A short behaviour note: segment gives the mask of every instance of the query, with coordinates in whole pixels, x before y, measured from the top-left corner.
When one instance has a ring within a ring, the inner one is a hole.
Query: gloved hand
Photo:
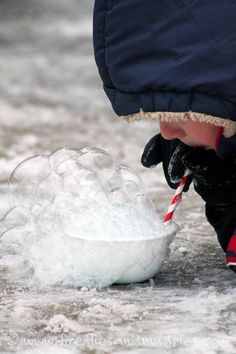
[[[192,171],[195,189],[207,204],[212,205],[221,209],[227,209],[236,204],[236,160],[233,158],[226,158],[222,159],[217,156],[214,150],[205,150],[201,148],[196,148],[191,151],[181,158],[184,166]]]
[[[151,168],[157,165],[162,162],[165,176],[166,180],[168,184],[171,188],[176,189],[180,180],[183,176],[186,169],[182,161],[183,156],[193,149],[177,139],[173,140],[167,140],[162,137],[161,134],[157,134],[149,141],[145,147],[144,151],[141,158],[141,163],[146,167]],[[189,189],[192,179],[190,176],[184,188],[185,193]]]
[[[236,202],[236,161],[232,158],[227,158],[223,159],[219,158],[213,150],[205,150],[202,148],[193,148],[188,146],[177,140],[167,140],[162,137],[160,133],[151,139],[146,145],[141,158],[141,163],[146,167],[152,167],[162,162],[166,180],[170,187],[176,189],[186,169],[191,170],[195,189],[205,202],[211,205],[222,207],[230,206]],[[187,191],[191,182],[191,178],[190,177],[184,191]]]

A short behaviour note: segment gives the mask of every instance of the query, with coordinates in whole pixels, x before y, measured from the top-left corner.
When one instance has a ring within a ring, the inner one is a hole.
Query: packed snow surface
[[[2,233],[1,238],[0,265],[10,268],[14,277],[25,280],[29,283],[45,286],[55,285],[86,286],[106,286],[116,282],[129,282],[145,280],[156,274],[167,255],[168,247],[172,237],[178,228],[172,223],[166,226],[157,215],[154,206],[145,195],[142,181],[134,171],[126,166],[120,164],[109,154],[103,150],[91,147],[80,150],[67,148],[61,149],[49,155],[40,155],[29,158],[19,164],[11,175],[9,185],[9,193],[11,208],[1,221]]]

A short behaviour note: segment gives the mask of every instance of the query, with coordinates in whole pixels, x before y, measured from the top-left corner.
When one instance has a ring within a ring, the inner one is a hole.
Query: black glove
[[[219,158],[213,150],[205,150],[202,148],[193,148],[188,146],[177,140],[167,140],[162,137],[160,133],[151,139],[147,144],[142,155],[141,162],[145,167],[152,167],[162,162],[165,176],[170,187],[176,189],[186,169],[191,170],[195,189],[205,202],[211,205],[222,207],[230,206],[236,202],[236,161],[232,158],[227,158],[223,159]],[[188,183],[185,187],[184,191],[187,191],[191,182],[191,178],[190,177]]]
[[[161,134],[158,134],[151,138],[151,139],[147,144],[142,155],[141,160],[142,165],[149,168],[154,167],[162,162],[165,176],[167,182],[170,187],[174,189],[178,188],[178,184],[185,172],[186,168],[183,163],[182,159],[192,148],[184,144],[177,139],[173,140],[167,140],[162,137]],[[192,179],[190,176],[184,188],[185,193],[189,189]]]
[[[236,160],[233,158],[225,158],[223,159],[219,158],[213,150],[205,150],[201,148],[196,148],[188,153],[181,159],[184,166],[192,171],[193,175],[195,189],[205,202],[217,208],[230,208],[236,204]]]

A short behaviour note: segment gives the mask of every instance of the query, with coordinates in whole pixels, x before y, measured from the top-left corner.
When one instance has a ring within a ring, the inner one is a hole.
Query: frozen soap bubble
[[[145,280],[155,275],[166,257],[168,252],[168,246],[177,230],[177,226],[172,223],[168,226],[164,225],[158,216],[152,203],[145,194],[143,183],[135,171],[126,166],[122,165],[108,153],[98,148],[90,147],[81,150],[66,148],[56,151],[49,155],[40,155],[29,158],[18,165],[10,176],[9,187],[9,199],[11,208],[2,220],[0,229],[1,235],[0,267],[5,269],[11,279],[28,285],[45,287],[52,286],[72,286],[101,287],[110,285],[114,283],[125,283]]]

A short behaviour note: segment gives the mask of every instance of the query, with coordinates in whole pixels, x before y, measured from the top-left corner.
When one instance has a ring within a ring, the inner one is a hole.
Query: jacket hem
[[[236,134],[236,122],[231,120],[218,117],[196,112],[188,111],[190,112],[144,112],[141,108],[140,111],[136,113],[124,116],[122,117],[129,122],[137,120],[152,120],[168,122],[187,121],[189,118],[193,121],[203,122],[211,124],[217,126],[225,128],[223,134],[225,137],[230,137]]]

